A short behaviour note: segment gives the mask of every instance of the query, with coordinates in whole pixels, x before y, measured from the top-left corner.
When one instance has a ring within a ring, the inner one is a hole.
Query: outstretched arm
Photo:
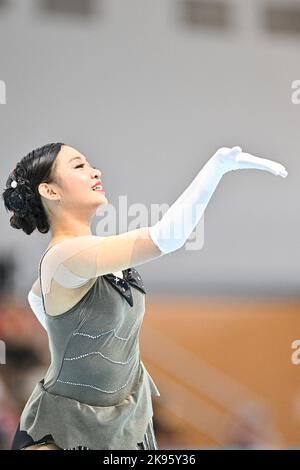
[[[51,249],[51,257],[43,268],[43,292],[49,292],[52,278],[65,287],[77,287],[92,278],[112,272],[122,270],[145,263],[182,247],[200,219],[210,199],[223,175],[229,171],[241,169],[257,169],[270,172],[275,175],[286,177],[287,173],[284,167],[279,163],[242,152],[240,147],[227,148],[223,146],[209,160],[182,194],[155,225],[134,230],[119,235],[106,237],[92,236],[81,236],[65,240],[59,243]]]
[[[151,237],[155,243],[163,253],[169,253],[183,246],[185,242],[194,229],[202,216],[209,201],[223,175],[229,171],[243,169],[257,169],[270,172],[275,175],[286,177],[288,173],[282,165],[273,161],[254,156],[248,153],[243,153],[241,148],[237,146],[232,148],[228,148],[224,147],[219,149],[204,166],[192,182],[179,198],[174,203],[157,223],[149,229]]]

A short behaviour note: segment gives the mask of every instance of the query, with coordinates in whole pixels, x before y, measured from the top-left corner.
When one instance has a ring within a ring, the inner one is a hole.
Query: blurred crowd
[[[49,365],[49,356],[47,335],[34,316],[25,301],[16,302],[7,296],[3,296],[0,301],[0,337],[5,346],[5,362],[0,364],[0,449],[9,449],[13,436],[18,424],[19,418],[25,404],[37,381],[42,378]]]

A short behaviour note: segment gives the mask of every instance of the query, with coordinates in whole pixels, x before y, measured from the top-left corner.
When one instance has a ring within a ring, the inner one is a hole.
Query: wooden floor
[[[146,300],[146,311],[140,339],[141,356],[146,367],[160,391],[161,396],[153,399],[154,407],[154,417],[157,421],[158,443],[162,447],[182,444],[187,447],[234,446],[238,442],[256,446],[282,448],[300,446],[300,365],[292,364],[292,343],[300,337],[300,301],[290,300],[206,300],[194,298],[154,297]]]

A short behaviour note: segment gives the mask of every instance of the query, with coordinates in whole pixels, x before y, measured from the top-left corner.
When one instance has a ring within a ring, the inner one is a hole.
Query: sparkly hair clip
[[[11,183],[11,187],[14,188],[16,188],[18,184],[16,180],[13,180]]]

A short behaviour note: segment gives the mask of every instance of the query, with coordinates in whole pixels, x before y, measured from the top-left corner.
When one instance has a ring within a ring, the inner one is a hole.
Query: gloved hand
[[[202,216],[207,205],[210,199],[223,175],[230,171],[242,169],[257,169],[267,171],[285,178],[288,174],[283,165],[274,161],[254,156],[248,153],[244,153],[239,145],[232,148],[223,147],[217,150],[215,154],[211,157],[194,179],[192,182],[155,225],[149,227],[149,232],[153,241],[164,254],[175,250],[183,246],[189,236]]]
[[[216,163],[222,168],[224,174],[229,171],[241,169],[257,169],[261,170],[268,171],[277,176],[286,177],[288,174],[284,166],[274,161],[267,159],[251,155],[251,154],[242,152],[241,147],[237,146],[231,148],[223,147],[217,150],[217,152],[213,155],[212,159],[215,159]]]

